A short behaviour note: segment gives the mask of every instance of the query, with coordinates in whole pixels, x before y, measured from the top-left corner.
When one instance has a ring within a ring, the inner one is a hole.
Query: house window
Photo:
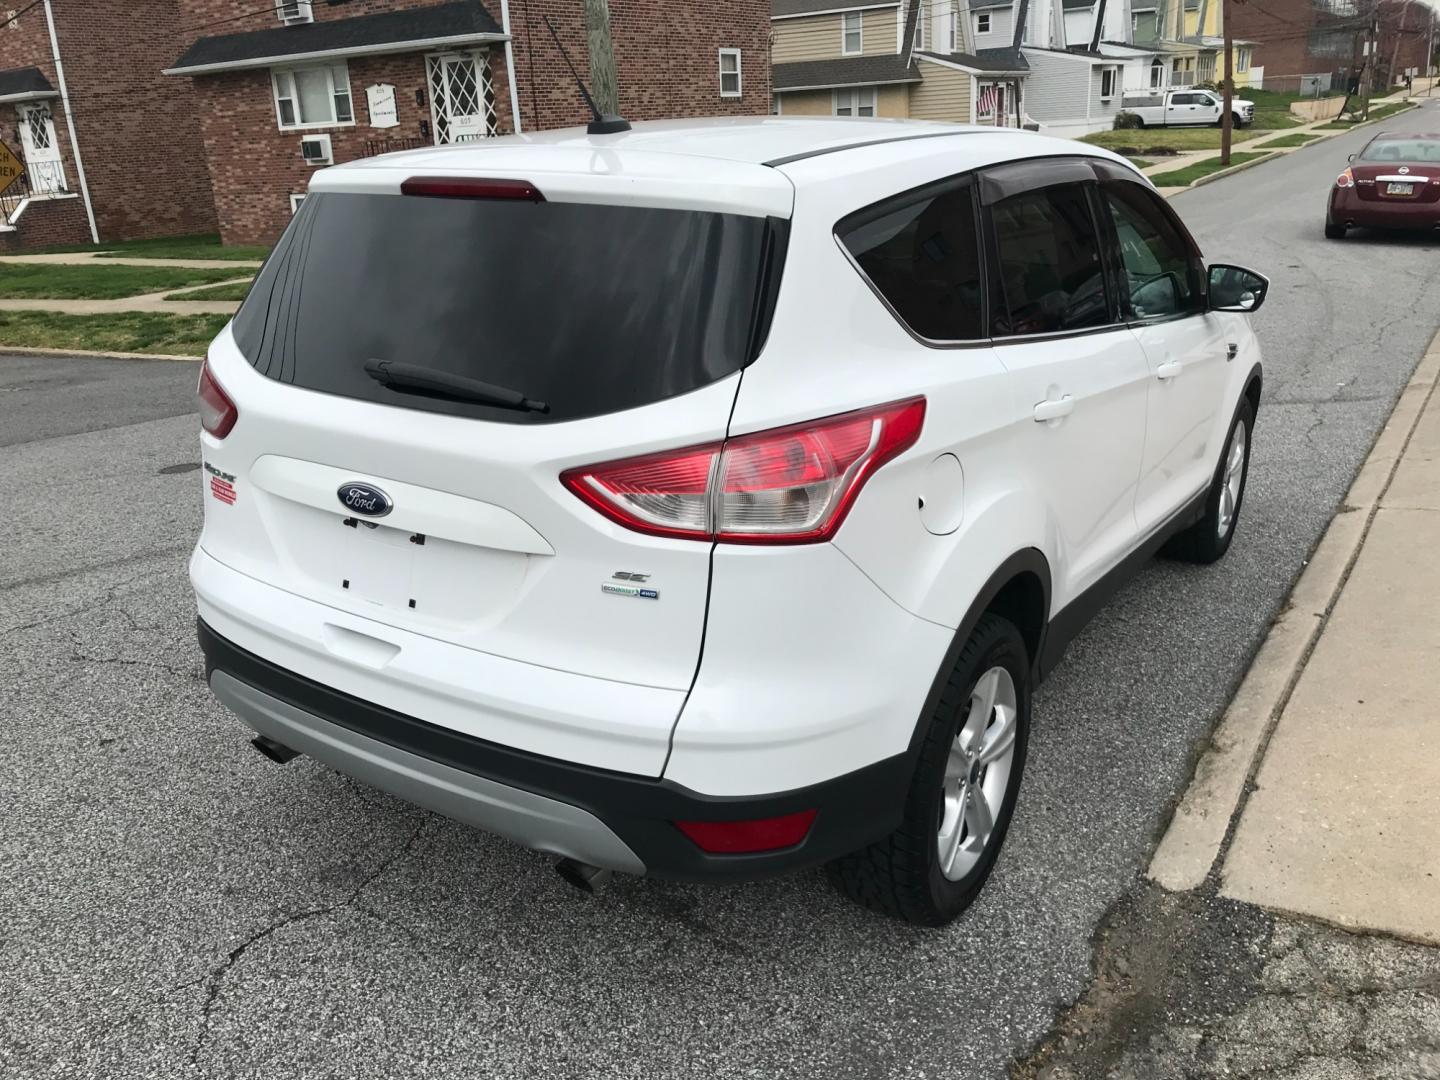
[[[918,51],[926,48],[926,26],[928,14],[925,7],[925,0],[915,0],[921,5],[917,19],[914,42],[914,49]]]
[[[741,49],[719,49],[719,60],[720,94],[721,98],[737,98],[742,96]]]
[[[862,29],[862,12],[850,12],[842,15],[842,54],[849,55],[862,53],[863,44]]]
[[[1100,96],[1102,101],[1107,101],[1114,98],[1117,69],[1107,67],[1101,69],[1101,83]]]
[[[291,193],[289,197],[292,216],[298,212],[305,197],[304,193],[298,194]]]
[[[872,117],[876,116],[876,90],[873,86],[860,88],[838,89],[834,91],[833,108],[835,116]]]
[[[313,21],[312,0],[275,0],[275,7],[277,15],[280,21],[285,24],[309,23]]]
[[[991,29],[991,12],[981,12],[976,14],[975,30],[977,34],[989,33]]]
[[[273,71],[272,80],[279,126],[283,129],[349,125],[354,123],[347,67],[341,64]]]
[[[948,52],[961,52],[962,37],[960,32],[959,11],[952,3],[948,21]]]
[[[1164,76],[1164,67],[1162,62],[1158,58],[1153,60],[1150,69],[1150,88],[1161,88]]]
[[[1241,47],[1236,52],[1236,71],[1239,73],[1245,73],[1249,71],[1250,65],[1250,49],[1246,47]]]

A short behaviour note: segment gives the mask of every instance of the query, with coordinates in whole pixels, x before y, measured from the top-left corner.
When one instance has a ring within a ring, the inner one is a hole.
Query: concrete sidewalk
[[[1437,335],[1415,373],[1227,710],[1152,860],[1149,876],[1170,890],[1193,890],[1216,877],[1227,896],[1360,928],[1440,943],[1440,561],[1440,340]]]
[[[1344,927],[1380,931],[1440,944],[1440,397],[1432,391],[1379,503],[1358,555],[1274,731],[1221,872],[1221,894],[1269,907],[1320,918]]]

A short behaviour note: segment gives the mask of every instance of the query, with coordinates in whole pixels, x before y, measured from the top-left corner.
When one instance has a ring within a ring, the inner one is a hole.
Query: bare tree
[[[608,0],[584,0],[590,65],[591,91],[600,113],[608,115],[619,115],[619,94],[617,70],[612,41]]]

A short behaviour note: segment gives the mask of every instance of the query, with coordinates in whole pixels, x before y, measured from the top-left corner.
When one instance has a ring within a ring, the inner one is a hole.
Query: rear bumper
[[[1328,209],[1330,223],[1372,228],[1407,229],[1421,230],[1440,227],[1440,202],[1404,201],[1386,201],[1362,199],[1351,189],[1334,189]]]
[[[905,753],[829,781],[793,791],[754,797],[704,796],[675,783],[579,765],[493,743],[390,710],[292,673],[222,638],[202,620],[198,623],[208,680],[215,695],[256,731],[367,783],[448,816],[500,834],[526,846],[616,870],[690,881],[745,880],[770,876],[821,863],[881,838],[896,826],[913,764]],[[741,855],[711,855],[700,850],[673,825],[676,820],[715,821],[773,817],[810,809],[819,810],[809,834],[799,845],[781,851]]]

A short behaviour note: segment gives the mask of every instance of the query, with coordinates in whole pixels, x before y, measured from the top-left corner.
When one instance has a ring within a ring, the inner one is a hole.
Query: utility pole
[[[1233,45],[1231,23],[1231,0],[1222,0],[1221,15],[1223,24],[1224,60],[1223,104],[1220,159],[1222,166],[1228,166],[1231,161],[1233,114]]]
[[[590,65],[591,91],[599,111],[606,115],[619,115],[618,77],[611,33],[608,0],[584,0]]]
[[[1399,53],[1412,0],[1405,0],[1402,9],[1399,26],[1396,35],[1391,60],[1388,71],[1388,78],[1392,86],[1394,82]]]
[[[1372,6],[1368,34],[1365,62],[1362,66],[1362,120],[1369,120],[1371,86],[1365,83],[1373,84],[1374,79],[1373,75],[1378,44],[1377,37],[1378,5]]]

